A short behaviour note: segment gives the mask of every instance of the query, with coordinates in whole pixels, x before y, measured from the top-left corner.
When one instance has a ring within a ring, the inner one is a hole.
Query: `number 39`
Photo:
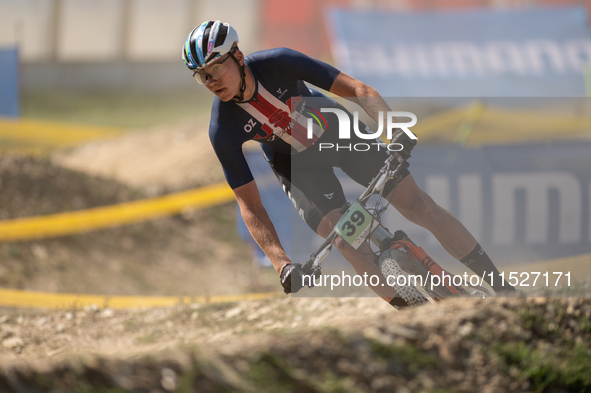
[[[355,234],[357,228],[355,227],[361,225],[364,223],[365,219],[363,215],[360,211],[356,211],[352,213],[350,221],[345,221],[342,226],[341,229],[347,231],[345,235],[349,237]],[[356,226],[352,224],[355,222]],[[350,222],[352,221],[353,223]]]

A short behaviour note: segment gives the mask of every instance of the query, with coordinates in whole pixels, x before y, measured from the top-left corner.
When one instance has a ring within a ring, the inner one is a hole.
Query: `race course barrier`
[[[45,309],[58,309],[66,310],[83,309],[87,307],[92,307],[118,309],[148,308],[157,307],[168,307],[182,305],[188,305],[196,303],[215,303],[234,302],[248,300],[257,300],[275,297],[283,293],[260,293],[218,296],[198,296],[194,297],[184,296],[153,297],[145,296],[115,296],[78,294],[34,292],[10,289],[0,289],[0,307],[7,307]]]
[[[15,119],[0,117],[0,151],[18,152],[22,154],[41,155],[45,154],[57,148],[63,148],[72,147],[84,143],[101,139],[120,136],[126,131],[122,128],[70,124],[62,122],[19,118]]]
[[[506,145],[523,143],[544,142],[563,139],[576,139],[589,140],[591,125],[591,117],[587,114],[571,114],[551,113],[540,107],[528,110],[497,106],[480,100],[474,100],[467,104],[447,109],[419,120],[413,130],[422,142],[435,141],[439,143],[456,143],[476,147],[485,145],[502,144]],[[577,100],[573,99],[568,102],[573,106],[579,105],[584,110],[590,108],[589,101],[583,99]],[[529,102],[542,103],[542,100],[529,100]]]
[[[0,289],[0,307],[39,309],[70,310],[83,309],[89,307],[119,309],[130,309],[180,306],[194,304],[205,304],[257,300],[272,298],[283,296],[283,292],[258,293],[231,295],[209,296],[165,296],[161,297],[143,296],[117,296],[82,294],[38,292],[12,289]],[[565,258],[561,258],[513,266],[509,270],[520,272],[525,271],[555,271],[558,266],[561,271],[568,271],[572,273],[573,279],[573,285],[579,282],[586,282],[589,262],[591,258],[591,254],[584,254]]]
[[[228,185],[224,182],[200,188],[154,198],[83,210],[42,216],[23,218],[0,221],[0,242],[18,241],[66,235],[136,223],[179,213],[188,208],[204,208],[225,203],[234,199],[234,194]]]

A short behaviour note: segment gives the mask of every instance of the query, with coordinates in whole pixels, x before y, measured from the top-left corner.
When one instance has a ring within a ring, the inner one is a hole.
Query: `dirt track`
[[[591,302],[588,298],[544,299],[458,299],[398,312],[379,299],[283,298],[226,304],[196,305],[165,309],[117,311],[108,309],[41,311],[0,310],[0,393],[73,392],[273,392],[501,392],[514,391],[591,392]],[[276,273],[254,278],[247,247],[238,245],[234,230],[234,207],[225,207],[128,227],[63,238],[0,245],[0,279],[5,287],[52,291],[134,295],[197,295],[238,293],[257,289],[267,291],[279,289]],[[73,172],[31,158],[5,158],[0,163],[0,178],[4,192],[1,196],[0,216],[7,218],[86,208],[204,184],[212,180],[191,175],[196,161],[212,163],[209,153],[191,157],[191,150],[174,150],[184,144],[172,139],[175,129],[146,135],[129,135],[120,149],[116,140],[72,151],[54,160],[81,172]],[[165,181],[170,170],[151,171],[150,160],[158,151],[171,158],[167,149],[177,151],[183,170]],[[121,163],[117,170],[100,172],[105,160]],[[201,145],[203,135],[185,134],[184,140]],[[119,156],[98,158],[110,152]],[[142,176],[136,170],[146,168]]]
[[[590,299],[570,298],[556,300],[540,298],[520,299],[459,299],[444,301],[440,307],[430,305],[398,312],[376,298],[348,299],[314,298],[292,299],[288,297],[268,300],[140,311],[101,310],[36,312],[32,313],[6,312],[0,315],[1,346],[0,351],[0,392],[13,392],[81,391],[202,392],[246,391],[251,392],[390,392],[441,391],[478,392],[537,391],[546,386],[553,391],[589,391],[591,387],[591,322],[591,303]]]

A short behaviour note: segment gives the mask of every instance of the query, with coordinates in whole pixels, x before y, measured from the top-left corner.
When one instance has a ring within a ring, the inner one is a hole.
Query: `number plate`
[[[338,235],[355,249],[357,250],[366,239],[371,231],[377,227],[379,223],[378,220],[374,220],[371,214],[357,201],[348,209],[338,222],[335,228]],[[373,220],[371,228],[369,227]]]

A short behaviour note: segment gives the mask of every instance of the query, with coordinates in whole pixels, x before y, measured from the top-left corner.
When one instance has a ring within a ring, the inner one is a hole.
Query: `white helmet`
[[[194,29],[187,38],[183,49],[182,58],[186,66],[191,70],[200,69],[205,67],[212,62],[218,59],[223,55],[227,53],[232,53],[236,50],[239,39],[236,31],[230,24],[217,21],[206,21]]]

